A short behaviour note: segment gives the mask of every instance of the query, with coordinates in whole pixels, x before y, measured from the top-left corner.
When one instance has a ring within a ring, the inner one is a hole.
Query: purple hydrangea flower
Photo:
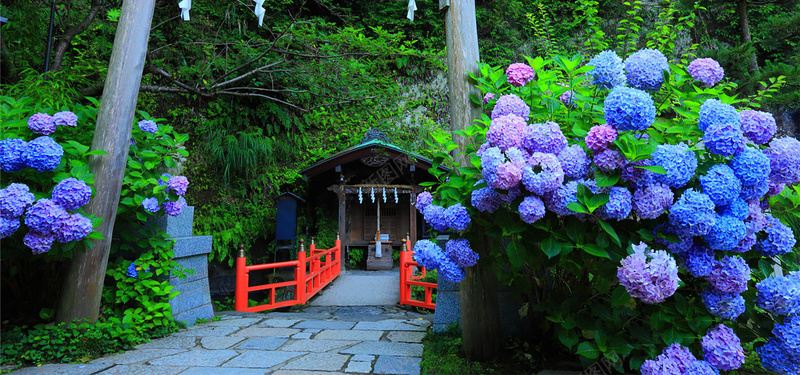
[[[627,165],[627,159],[619,151],[612,149],[603,149],[603,150],[596,152],[593,159],[594,164],[600,169],[605,172],[610,172],[622,168]]]
[[[584,149],[578,145],[572,145],[567,147],[566,147],[558,154],[558,158],[565,176],[574,179],[586,178],[590,170],[590,161]]]
[[[136,261],[132,262],[131,263],[127,269],[126,275],[129,277],[134,278],[138,278],[138,271],[136,266],[134,262]]]
[[[664,144],[657,146],[657,149],[651,156],[654,165],[660,166],[665,169],[666,174],[655,174],[653,177],[655,181],[663,183],[673,188],[679,188],[684,186],[694,176],[698,163],[695,155],[684,142],[676,145]]]
[[[429,204],[424,210],[423,215],[426,221],[434,230],[441,231],[447,230],[448,226],[444,214],[444,207],[433,204]]]
[[[741,127],[744,134],[749,140],[756,144],[766,144],[775,134],[777,130],[776,121],[771,113],[752,110],[744,110],[739,113],[741,120]]]
[[[427,191],[421,193],[417,196],[416,207],[418,211],[423,212],[425,208],[433,202],[433,197],[431,193]]]
[[[19,171],[25,167],[24,151],[26,150],[27,144],[24,140],[17,138],[10,138],[0,141],[0,168],[2,171],[10,173]]]
[[[702,347],[704,355],[704,360],[714,367],[723,371],[729,371],[737,369],[744,363],[744,351],[740,344],[740,340],[732,330],[726,326],[721,324],[708,330],[706,334],[702,339]]]
[[[494,119],[505,115],[512,114],[516,115],[526,120],[529,118],[530,112],[530,108],[524,101],[514,94],[500,96],[495,104],[495,106],[491,114],[491,118]]]
[[[158,129],[157,125],[154,121],[150,120],[142,120],[137,123],[140,130],[147,133],[156,133]]]
[[[716,218],[715,205],[708,196],[693,189],[687,189],[681,196],[676,203],[671,206],[669,216],[669,224],[678,236],[685,237],[700,236],[709,232],[713,226]]]
[[[175,192],[178,195],[183,195],[186,193],[189,183],[187,178],[183,176],[172,176],[168,179],[167,184],[168,188]]]
[[[660,216],[673,204],[674,196],[672,190],[666,185],[656,183],[635,190],[633,197],[633,208],[635,213],[642,219],[654,219]]]
[[[706,362],[704,361],[697,360],[688,368],[686,370],[682,375],[720,375],[719,370],[718,370]]]
[[[743,221],[731,216],[721,215],[717,215],[713,226],[709,232],[703,236],[704,241],[714,250],[729,251],[734,249],[746,235],[746,227]]]
[[[489,187],[473,190],[471,197],[471,205],[479,211],[492,213],[496,211],[503,203],[501,199],[500,194]]]
[[[144,209],[149,212],[154,213],[160,211],[160,206],[157,198],[153,197],[149,197],[149,198],[144,199],[141,204]]]
[[[435,243],[428,240],[418,240],[413,249],[414,252],[413,259],[421,266],[429,270],[435,269],[439,268],[440,263],[447,257],[441,248]]]
[[[508,78],[508,82],[512,85],[516,87],[524,86],[535,78],[535,73],[533,69],[526,64],[522,63],[512,63],[506,70],[506,74]]]
[[[690,250],[692,246],[695,246],[694,239],[691,237],[679,237],[679,242],[675,242],[675,243],[664,240],[658,239],[657,237],[656,241],[662,243],[666,246],[668,251],[674,254],[681,254]],[[674,234],[672,228],[671,230],[668,226],[664,233],[670,233]]]
[[[708,87],[714,87],[724,76],[724,71],[723,69],[716,60],[709,58],[699,58],[692,61],[687,68],[689,73],[692,78],[701,82]]]
[[[757,306],[775,315],[800,315],[800,274],[785,276],[776,276],[765,279],[756,284],[757,294],[755,302]]]
[[[590,150],[597,151],[604,149],[611,145],[618,137],[618,133],[615,128],[607,124],[597,125],[591,127],[585,139],[586,145]]]
[[[63,111],[54,113],[53,118],[55,125],[60,126],[76,127],[78,118],[73,112],[69,111]]]
[[[759,232],[763,230],[766,224],[766,217],[761,208],[759,201],[755,200],[751,200],[747,202],[749,211],[747,222],[753,225],[753,229],[752,232],[755,233]]]
[[[158,183],[160,187],[161,186],[167,185],[167,184],[169,180],[172,176],[171,175],[167,173],[163,173],[158,179]]]
[[[663,353],[656,357],[656,360],[647,360],[640,370],[643,375],[655,375],[678,374],[683,374],[693,363],[697,361],[689,349],[677,343],[675,343],[664,349]]]
[[[450,229],[459,231],[466,230],[470,224],[471,220],[468,212],[464,206],[459,203],[449,207],[444,211],[444,215],[447,225]]]
[[[732,251],[738,253],[744,253],[751,250],[756,243],[757,239],[755,234],[748,233]],[[746,226],[748,226],[748,232],[750,231],[750,224],[746,222]]]
[[[46,136],[42,136],[30,141],[24,151],[23,158],[27,167],[33,168],[40,172],[52,171],[56,169],[60,163],[63,155],[63,149],[61,145],[57,143],[51,138]]]
[[[709,312],[724,319],[730,320],[734,320],[745,311],[745,300],[739,293],[727,293],[719,291],[712,287],[708,287],[702,292],[701,296],[702,300]]]
[[[69,214],[60,206],[49,199],[44,198],[39,200],[26,210],[25,225],[32,231],[44,234],[54,234],[60,229],[62,222],[68,218]]]
[[[749,207],[746,201],[741,198],[739,198],[737,193],[737,197],[732,200],[729,205],[724,205],[718,208],[718,212],[722,215],[728,215],[736,218],[740,220],[746,220],[749,215]],[[701,180],[702,183],[702,177]]]
[[[658,303],[673,295],[679,285],[678,270],[675,260],[666,252],[662,250],[645,252],[647,245],[642,243],[631,246],[635,252],[622,260],[617,275],[620,282],[632,297],[639,298],[644,302],[649,304]]]
[[[19,218],[17,217],[12,218],[0,217],[0,239],[8,237],[15,233],[19,228],[21,224]]]
[[[619,131],[644,130],[654,123],[656,114],[654,102],[648,93],[633,88],[618,86],[613,89],[606,98],[604,103],[605,107],[605,119],[608,125],[612,126]]]
[[[469,241],[463,238],[459,238],[452,240],[448,240],[445,245],[446,253],[449,258],[459,267],[470,267],[475,265],[480,256],[471,249]]]
[[[779,219],[775,218],[770,215],[766,215],[766,225],[763,230],[767,233],[767,238],[758,242],[758,251],[765,256],[772,256],[784,254],[791,252],[796,242],[792,229],[788,226],[782,223]]]
[[[764,180],[754,185],[743,185],[742,190],[740,194],[740,198],[747,200],[757,200],[764,196],[769,190],[770,184],[768,180]]]
[[[787,352],[781,342],[771,337],[766,344],[756,349],[756,350],[760,357],[761,364],[766,370],[774,372],[781,375],[796,375],[800,370],[800,361]]]
[[[533,124],[527,127],[522,143],[523,147],[530,153],[539,152],[557,154],[563,150],[569,143],[557,123],[549,121],[549,122]]]
[[[561,167],[561,164],[556,156],[552,154],[536,152],[529,159],[529,165],[524,168],[521,181],[524,187],[529,191],[535,194],[540,195],[556,190],[564,182],[564,173]]]
[[[595,68],[586,73],[592,78],[592,83],[604,89],[611,89],[625,84],[626,80],[623,61],[614,51],[607,50],[594,57],[589,61],[588,65]]]
[[[714,154],[725,156],[730,156],[741,152],[745,146],[745,139],[739,125],[731,123],[714,123],[707,127],[703,136],[703,141],[707,150]]]
[[[63,243],[82,240],[92,232],[92,225],[91,220],[77,213],[75,213],[70,215],[67,219],[63,221],[60,229],[55,234],[56,241]]]
[[[501,151],[505,151],[511,148],[521,146],[523,137],[526,131],[526,121],[520,117],[513,114],[506,115],[498,117],[492,120],[486,135],[487,142],[492,146],[497,146]]]
[[[707,278],[711,285],[720,291],[730,293],[742,293],[747,290],[747,283],[750,279],[750,268],[742,257],[734,256],[725,256],[714,264],[712,271]]]
[[[699,245],[693,245],[686,251],[680,254],[687,269],[692,276],[697,277],[705,277],[709,275],[713,268],[715,259],[714,258],[714,251],[709,248],[710,247]]]
[[[636,89],[654,91],[659,90],[663,83],[663,71],[669,72],[669,65],[667,59],[660,51],[653,49],[642,49],[629,56],[625,61],[625,68],[628,85]]]
[[[566,106],[568,107],[572,106],[573,107],[577,107],[577,104],[574,99],[575,94],[573,90],[568,90],[561,94],[558,99]]]
[[[617,220],[617,221],[625,219],[629,216],[632,208],[632,195],[626,187],[613,186],[609,193],[609,201],[598,209],[596,212],[599,218],[606,220]]]
[[[741,127],[741,119],[739,114],[734,107],[728,104],[724,103],[717,99],[707,99],[701,106],[699,112],[699,120],[698,125],[701,131],[705,132],[710,125],[715,124],[733,124],[737,127]]]
[[[53,188],[52,195],[52,200],[66,210],[70,211],[75,210],[87,204],[91,198],[92,192],[91,188],[83,181],[70,177],[60,182]]]
[[[778,183],[793,184],[800,182],[800,141],[794,138],[788,137],[785,137],[772,140],[769,144],[769,148],[766,152],[770,160],[770,174],[769,176],[771,180]]]
[[[567,207],[568,203],[577,202],[577,190],[578,182],[573,180],[566,183],[551,193],[548,193],[545,197],[546,208],[560,216],[567,216],[574,215],[577,213]]]
[[[770,174],[770,159],[763,153],[751,148],[747,148],[740,153],[733,156],[729,165],[733,171],[735,176],[741,181],[743,186],[752,186],[766,181]]]
[[[498,165],[495,171],[494,179],[491,182],[487,177],[487,182],[492,188],[504,190],[508,190],[517,185],[521,181],[522,175],[522,171],[514,163],[506,162],[505,163]]]
[[[164,212],[171,216],[178,216],[182,211],[183,207],[185,207],[186,203],[185,199],[181,196],[177,201],[165,201],[163,204]]]
[[[36,113],[29,118],[27,122],[29,129],[34,133],[44,135],[49,135],[55,132],[57,126],[53,117],[45,113]]]
[[[483,98],[484,103],[487,104],[492,100],[495,99],[495,94],[491,93],[486,93]]]
[[[535,196],[526,196],[523,200],[519,205],[518,209],[521,219],[528,224],[532,224],[545,216],[545,206],[543,202],[539,197]]]
[[[438,269],[438,275],[444,279],[452,283],[458,283],[462,281],[466,276],[463,268],[459,267],[452,261],[448,257],[444,257],[440,263]]]
[[[786,186],[785,184],[781,183],[775,183],[771,181],[769,183],[769,188],[766,194],[770,197],[778,195],[782,193]]]
[[[0,190],[0,216],[9,219],[20,217],[25,211],[35,200],[35,198],[33,194],[29,192],[29,188],[27,185],[19,183],[13,183],[4,189]]]
[[[50,250],[55,239],[55,236],[52,234],[44,234],[33,231],[29,231],[23,238],[23,244],[30,248],[33,254],[41,254],[49,251]]]
[[[653,165],[653,159],[645,159],[634,162],[630,162],[620,170],[620,177],[622,180],[630,182],[633,186],[640,187],[656,184],[655,177],[656,174],[643,168],[639,168],[637,167],[649,166]]]

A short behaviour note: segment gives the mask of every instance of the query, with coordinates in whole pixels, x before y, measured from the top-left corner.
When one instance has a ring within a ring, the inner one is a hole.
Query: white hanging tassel
[[[386,203],[387,199],[386,195],[386,191],[384,187],[383,190],[383,202]]]
[[[399,199],[398,201],[397,188],[394,188],[394,193],[395,203],[398,203]]]
[[[408,11],[407,13],[407,17],[412,23],[414,20],[414,11],[418,10],[416,5],[415,0],[409,0],[408,6],[407,7]]]
[[[181,10],[181,16],[184,21],[188,21],[190,20],[189,11],[191,8],[191,0],[181,0],[178,5]]]
[[[254,0],[256,4],[254,10],[255,15],[258,17],[258,23],[259,27],[262,26],[265,13],[265,9],[263,6],[263,4],[265,0]]]
[[[359,186],[358,192],[359,204],[362,204],[363,200],[362,188],[360,187]]]
[[[372,203],[375,203],[375,199],[374,188],[371,188],[371,199]]]

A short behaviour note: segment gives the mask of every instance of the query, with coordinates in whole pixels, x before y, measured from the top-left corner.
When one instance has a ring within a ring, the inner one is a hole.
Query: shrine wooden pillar
[[[415,200],[417,187],[412,185],[411,189],[410,198],[409,225],[409,235],[407,239],[411,243],[412,250],[417,241],[417,212],[416,208],[414,204]]]
[[[341,167],[337,167],[340,174],[340,182],[338,190],[338,221],[339,227],[338,231],[341,242],[341,247],[342,261],[340,262],[341,274],[346,272],[345,266],[347,257],[347,245],[349,245],[349,236],[346,232],[346,195],[344,186],[345,180],[344,175],[341,171]]]

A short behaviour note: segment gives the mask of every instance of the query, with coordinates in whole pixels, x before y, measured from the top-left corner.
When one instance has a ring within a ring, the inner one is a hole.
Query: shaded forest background
[[[407,1],[370,2],[345,0],[267,0],[263,25],[259,27],[252,2],[237,0],[195,0],[188,22],[181,20],[177,1],[157,1],[138,106],[191,136],[184,146],[191,155],[180,164],[190,183],[187,199],[195,208],[195,234],[214,235],[212,263],[231,264],[233,251],[240,242],[261,254],[269,254],[274,237],[275,197],[286,190],[302,196],[306,184],[298,172],[318,160],[358,143],[368,129],[385,130],[396,145],[425,154],[424,140],[448,129],[444,18],[435,1],[419,1],[414,23],[405,18]],[[768,78],[786,75],[788,84],[768,102],[767,110],[774,113],[784,132],[797,134],[800,114],[800,0],[730,1],[715,0],[663,2],[520,0],[476,0],[476,8],[481,60],[496,66],[524,60],[522,56],[593,54],[592,46],[583,45],[587,35],[604,34],[621,56],[643,46],[647,33],[672,33],[675,43],[662,46],[676,56],[687,53],[718,59],[728,79],[736,81],[742,94],[752,94]],[[122,1],[94,0],[57,0],[49,72],[44,72],[51,1],[17,0],[0,4],[0,14],[10,21],[2,26],[0,91],[12,97],[32,97],[55,107],[67,107],[101,95]],[[305,219],[322,213],[310,206],[301,218],[299,232],[310,234],[334,233],[336,222]]]

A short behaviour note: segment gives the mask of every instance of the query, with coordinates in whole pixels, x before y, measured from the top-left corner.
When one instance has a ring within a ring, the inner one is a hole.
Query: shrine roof
[[[357,161],[363,158],[368,157],[382,155],[388,156],[391,158],[396,158],[404,155],[408,157],[409,162],[420,170],[426,172],[433,164],[432,160],[412,151],[405,150],[394,144],[378,139],[372,139],[347,149],[320,161],[300,171],[300,174],[305,178],[311,178],[325,172],[333,169],[337,166]],[[449,170],[448,168],[440,166],[439,168],[443,170]]]

